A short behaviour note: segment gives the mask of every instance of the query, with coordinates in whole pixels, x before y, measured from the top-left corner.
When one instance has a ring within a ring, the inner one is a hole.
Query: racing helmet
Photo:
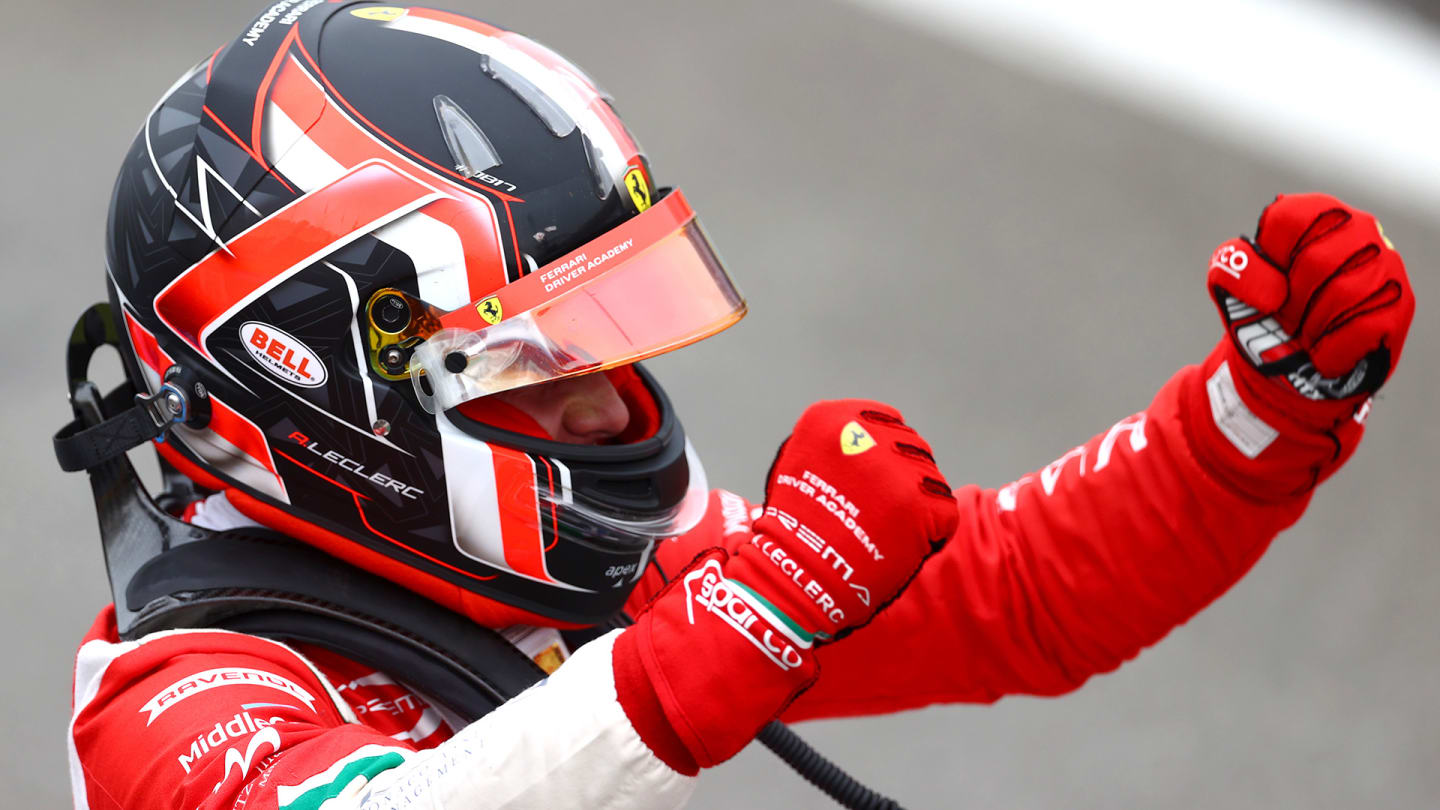
[[[663,389],[636,361],[709,336],[740,320],[746,308],[680,191],[657,188],[646,159],[600,89],[576,66],[530,39],[465,16],[427,8],[310,0],[270,7],[241,34],[182,75],[148,115],[124,160],[114,189],[107,226],[107,282],[128,376],[138,391],[154,395],[181,369],[209,395],[208,423],[175,427],[155,445],[165,461],[204,487],[222,492],[245,516],[404,586],[487,626],[596,624],[622,607],[657,539],[682,533],[704,513],[704,472]],[[491,394],[585,373],[606,373],[631,413],[625,432],[602,445],[557,442]]]

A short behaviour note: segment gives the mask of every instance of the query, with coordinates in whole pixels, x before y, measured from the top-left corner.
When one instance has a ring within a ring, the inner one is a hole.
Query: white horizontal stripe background
[[[1209,0],[1201,4],[1106,0],[1077,3],[1045,0],[849,0],[853,3],[979,52],[1000,63],[1135,107],[1285,166],[1316,182],[1337,180],[1412,207],[1431,219],[1440,219],[1440,36],[1433,27],[1398,10],[1371,3],[1342,4],[1320,0]]]

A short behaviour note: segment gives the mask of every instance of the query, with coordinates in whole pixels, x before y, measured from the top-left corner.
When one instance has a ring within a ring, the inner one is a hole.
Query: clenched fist
[[[767,477],[766,504],[750,538],[732,554],[712,548],[673,578],[615,643],[613,660],[618,698],[644,742],[671,767],[687,774],[730,758],[817,677],[814,647],[864,624],[904,589],[925,560],[955,532],[959,509],[924,440],[890,406],[862,400],[820,402],[807,409],[779,451]]]
[[[958,518],[956,504],[925,440],[905,424],[898,410],[874,401],[846,400],[816,403],[806,411],[777,455],[767,479],[765,509],[750,544],[740,548],[726,569],[772,604],[805,635],[824,641],[865,623],[913,577],[925,557],[939,549],[952,534]]]
[[[1310,400],[1344,399],[1378,390],[1397,363],[1416,305],[1403,262],[1374,217],[1325,194],[1280,195],[1261,213],[1254,239],[1233,239],[1221,244],[1212,257],[1207,282],[1236,347],[1262,375],[1286,377],[1296,392]]]
[[[1206,284],[1226,326],[1227,336],[1203,364],[1203,378],[1188,388],[1186,399],[1195,452],[1210,472],[1260,501],[1283,500],[1306,494],[1336,471],[1357,447],[1370,409],[1370,396],[1389,378],[1399,361],[1416,303],[1403,262],[1374,217],[1325,194],[1280,195],[1262,212],[1253,239],[1239,238],[1223,242],[1211,256]]]

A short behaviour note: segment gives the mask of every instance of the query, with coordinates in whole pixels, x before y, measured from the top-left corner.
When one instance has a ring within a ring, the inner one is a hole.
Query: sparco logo
[[[244,323],[241,327],[240,332],[245,348],[261,367],[283,380],[296,385],[313,388],[324,384],[328,375],[325,365],[308,346],[282,330],[267,324],[252,321]]]
[[[1227,243],[1220,246],[1213,254],[1210,265],[1211,269],[1217,269],[1237,279],[1241,277],[1248,265],[1248,256],[1237,244]]]
[[[230,667],[206,670],[176,681],[153,696],[139,711],[148,713],[147,728],[162,713],[189,697],[214,688],[229,686],[242,686],[263,687],[282,691],[302,701],[313,712],[315,698],[301,686],[282,676],[257,669]]]
[[[718,562],[712,559],[685,577],[684,586],[687,596],[687,611],[689,623],[695,624],[695,604],[718,617],[744,637],[784,672],[800,666],[804,662],[797,648],[809,648],[808,644],[784,631],[782,622],[761,605],[742,587],[724,577]]]

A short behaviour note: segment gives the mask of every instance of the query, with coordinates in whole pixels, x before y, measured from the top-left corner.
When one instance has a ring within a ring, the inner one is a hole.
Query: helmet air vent
[[[456,102],[444,95],[435,95],[434,105],[443,135],[455,163],[456,170],[468,177],[473,177],[499,165],[501,161],[493,145],[485,134]]]
[[[529,79],[490,55],[483,55],[480,69],[488,76],[500,82],[531,109],[544,123],[555,137],[564,137],[570,134],[577,126],[575,121],[553,98],[538,87]]]

